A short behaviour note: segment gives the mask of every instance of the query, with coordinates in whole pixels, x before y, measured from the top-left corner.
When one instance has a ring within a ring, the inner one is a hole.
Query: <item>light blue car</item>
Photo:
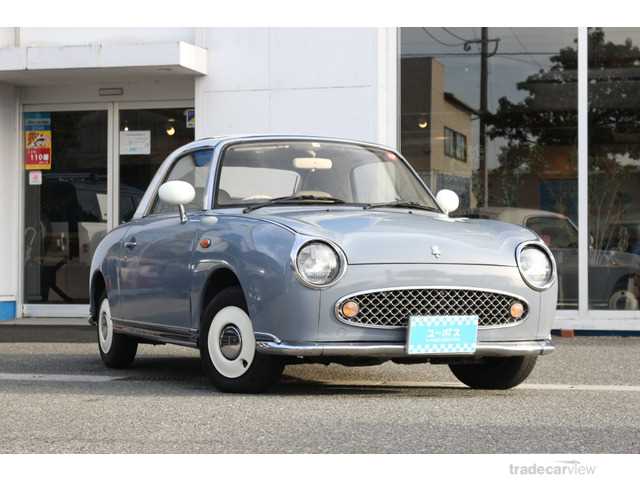
[[[533,369],[538,355],[551,352],[550,329],[555,314],[557,293],[556,268],[552,253],[531,230],[498,221],[448,217],[459,206],[456,194],[446,189],[433,196],[410,165],[395,151],[382,146],[338,139],[298,136],[237,136],[199,140],[176,150],[162,163],[131,221],[111,231],[97,247],[90,270],[91,320],[97,327],[100,354],[107,367],[124,368],[133,363],[138,343],[170,343],[199,348],[204,369],[218,390],[237,392],[261,392],[277,382],[286,364],[306,362],[369,366],[391,360],[398,363],[446,363],[459,380],[472,388],[508,389],[522,382]]]

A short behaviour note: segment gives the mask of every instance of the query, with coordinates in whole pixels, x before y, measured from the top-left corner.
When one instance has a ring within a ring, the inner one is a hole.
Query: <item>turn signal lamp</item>
[[[342,315],[346,318],[352,318],[358,315],[359,311],[359,306],[357,302],[353,301],[348,301],[342,304],[341,311]]]
[[[518,302],[515,302],[511,305],[510,309],[510,313],[513,319],[519,319],[523,316],[524,312],[524,307],[522,303]]]

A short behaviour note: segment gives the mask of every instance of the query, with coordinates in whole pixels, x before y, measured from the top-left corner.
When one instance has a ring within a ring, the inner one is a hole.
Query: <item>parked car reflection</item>
[[[636,310],[640,308],[640,238],[639,233],[640,222],[629,218],[611,227],[606,248],[595,248],[592,238],[589,253],[589,289],[590,307],[618,310]],[[578,303],[578,228],[569,218],[562,214],[541,210],[505,207],[486,207],[471,209],[459,215],[464,217],[491,219],[524,226],[534,231],[549,247],[556,258],[559,277],[558,308],[577,309]]]
[[[88,304],[89,293],[86,285],[92,256],[97,245],[106,234],[108,214],[107,179],[104,175],[81,174],[64,174],[44,173],[42,186],[28,194],[40,197],[39,204],[40,208],[36,215],[27,216],[25,230],[25,267],[27,271],[26,300],[31,303],[52,302]],[[144,192],[131,187],[121,186],[121,208],[134,211]]]

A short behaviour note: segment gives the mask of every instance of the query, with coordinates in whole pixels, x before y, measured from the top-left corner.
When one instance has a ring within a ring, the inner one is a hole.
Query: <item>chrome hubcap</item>
[[[235,360],[240,354],[242,347],[242,340],[240,331],[235,325],[227,325],[221,330],[219,341],[220,351],[225,358],[229,360]]]

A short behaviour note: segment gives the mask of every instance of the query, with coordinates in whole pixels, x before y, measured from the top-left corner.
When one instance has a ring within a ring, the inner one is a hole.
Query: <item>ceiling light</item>
[[[176,131],[174,126],[175,122],[175,119],[173,118],[169,118],[168,121],[167,125],[166,130],[167,135],[172,136],[174,135]]]

